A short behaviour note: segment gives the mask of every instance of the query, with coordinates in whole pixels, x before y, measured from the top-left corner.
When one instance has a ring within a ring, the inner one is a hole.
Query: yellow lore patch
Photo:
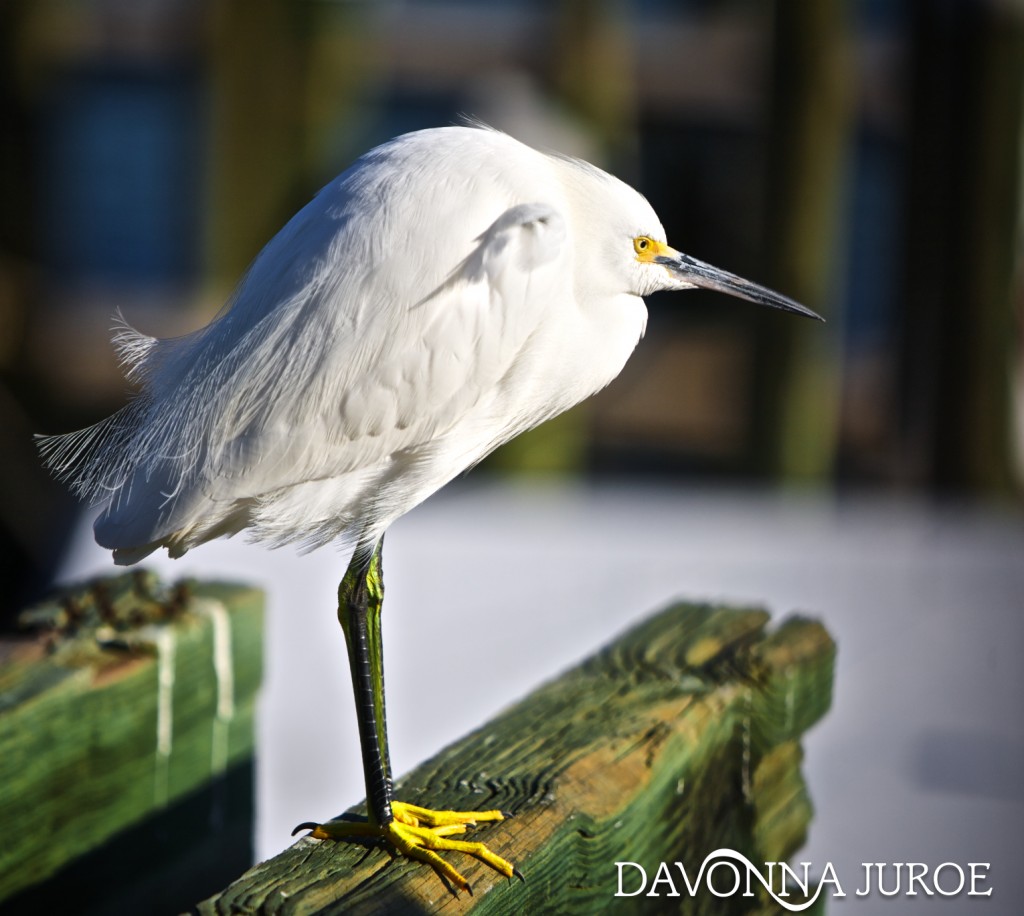
[[[658,256],[668,257],[675,257],[678,253],[664,242],[658,241],[647,236],[639,236],[633,239],[633,245],[637,260],[646,263],[653,263]]]

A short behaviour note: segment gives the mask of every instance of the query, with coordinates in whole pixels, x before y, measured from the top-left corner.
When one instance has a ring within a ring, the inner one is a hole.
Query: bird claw
[[[472,887],[465,877],[437,853],[447,851],[461,852],[472,856],[510,879],[516,877],[525,880],[520,872],[504,859],[479,842],[449,839],[453,835],[462,833],[479,822],[503,820],[506,815],[500,811],[469,812],[439,811],[393,801],[392,810],[395,819],[383,826],[368,822],[335,821],[319,824],[308,822],[299,825],[292,834],[307,828],[313,838],[356,842],[370,840],[383,841],[395,852],[430,866],[453,891],[465,890],[472,896]]]

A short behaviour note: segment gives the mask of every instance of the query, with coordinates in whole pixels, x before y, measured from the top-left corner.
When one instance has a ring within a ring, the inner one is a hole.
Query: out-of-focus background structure
[[[396,770],[402,771],[673,594],[723,595],[818,613],[839,642],[835,710],[808,744],[809,783],[822,815],[808,856],[845,861],[852,885],[863,861],[1002,860],[992,912],[1016,912],[1009,891],[1023,847],[1019,778],[1024,752],[1018,700],[1024,685],[1024,533],[1020,507],[1024,426],[1022,203],[1024,141],[1024,8],[1018,0],[489,0],[350,0],[5,0],[0,7],[0,565],[5,616],[57,577],[102,570],[81,507],[41,469],[30,434],[78,429],[121,406],[128,394],[107,339],[116,309],[143,332],[165,337],[201,327],[219,310],[254,254],[318,188],[370,146],[402,132],[475,116],[528,142],[592,159],[638,187],[653,201],[674,247],[788,294],[827,316],[824,326],[701,292],[650,300],[649,332],[620,379],[598,397],[497,452],[465,485],[413,512],[389,538],[389,703]],[[283,847],[292,822],[337,813],[361,795],[340,633],[331,613],[332,583],[345,562],[325,550],[305,560],[245,548],[238,540],[208,546],[167,567],[269,582],[268,677],[260,753],[261,855]],[[419,646],[475,657],[497,628],[504,655],[487,657],[485,673],[438,722],[409,655]],[[323,705],[308,702],[311,672]]]
[[[1014,498],[1020,489],[1021,129],[1024,28],[1020,3],[971,0],[791,0],[769,3],[722,0],[437,2],[8,0],[0,8],[0,427],[0,550],[4,595],[23,596],[49,580],[77,506],[39,467],[29,435],[84,426],[123,403],[127,393],[106,340],[115,310],[148,334],[169,335],[197,328],[215,314],[256,252],[297,208],[363,150],[398,133],[474,115],[529,142],[592,158],[642,189],[657,208],[675,247],[791,294],[829,318],[825,329],[701,293],[652,301],[648,337],[620,380],[593,402],[494,457],[492,468],[773,482]]]

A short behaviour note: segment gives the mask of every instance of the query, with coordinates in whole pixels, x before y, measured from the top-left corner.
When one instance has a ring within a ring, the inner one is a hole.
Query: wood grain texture
[[[147,574],[133,573],[94,581],[63,593],[26,615],[38,629],[34,635],[0,640],[0,819],[5,834],[0,851],[0,902],[40,880],[250,758],[253,754],[255,698],[261,675],[263,596],[253,588],[220,584],[183,583],[167,590]]]
[[[640,911],[652,901],[615,898],[617,859],[646,863],[652,872],[660,861],[693,861],[695,869],[706,854],[724,845],[745,853],[753,862],[783,860],[801,845],[812,812],[800,771],[799,735],[822,716],[830,705],[834,646],[820,623],[794,617],[769,634],[764,610],[677,604],[636,627],[599,653],[545,686],[407,775],[395,788],[399,799],[436,808],[508,810],[514,818],[474,830],[471,834],[517,865],[527,880],[510,882],[468,857],[446,854],[473,884],[474,896],[452,894],[429,868],[390,856],[385,850],[304,838],[277,857],[253,868],[221,893],[197,906],[202,916],[248,913],[289,914],[392,913],[523,913],[556,912]],[[722,912],[722,900],[710,897],[708,912]],[[697,897],[683,911],[702,912]]]

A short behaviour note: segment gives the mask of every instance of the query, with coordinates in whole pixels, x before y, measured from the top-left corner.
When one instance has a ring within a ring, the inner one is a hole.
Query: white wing
[[[263,521],[259,536],[317,544],[375,520],[358,518],[362,512],[383,512],[372,490],[391,483],[387,501],[392,516],[405,510],[388,467],[398,459],[426,459],[433,445],[453,432],[513,371],[545,315],[572,295],[571,256],[564,221],[553,204],[523,201],[523,189],[488,180],[509,170],[508,154],[462,163],[453,180],[438,145],[397,142],[372,153],[304,208],[262,252],[241,284],[231,308],[205,329],[178,340],[158,341],[121,331],[121,351],[145,386],[139,399],[93,430],[49,440],[50,461],[93,497],[111,496],[110,506],[97,523],[97,539],[107,547],[151,549],[163,542],[178,552],[209,538]],[[264,509],[290,490],[320,484],[320,505],[312,499],[311,517],[270,520]],[[541,417],[517,417],[465,452],[466,464]],[[548,190],[534,173],[544,158],[515,144],[532,157],[521,184]],[[453,466],[437,486],[463,469]]]

